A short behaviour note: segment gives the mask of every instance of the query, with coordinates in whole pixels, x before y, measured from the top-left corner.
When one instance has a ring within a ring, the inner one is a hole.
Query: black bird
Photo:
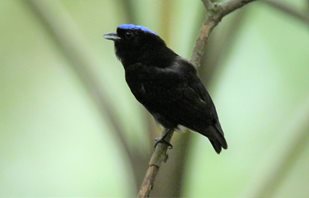
[[[161,140],[162,141],[168,132],[175,130],[180,124],[205,136],[209,139],[216,152],[220,153],[222,148],[227,149],[227,143],[224,137],[223,131],[219,122],[216,110],[213,102],[210,96],[198,77],[196,70],[192,64],[178,55],[166,46],[165,42],[154,32],[147,28],[142,26],[131,24],[124,24],[117,26],[117,33],[109,33],[104,35],[105,39],[114,41],[116,55],[122,63],[125,70],[125,78],[128,85],[137,100],[142,103],[158,122],[165,127],[166,133]]]

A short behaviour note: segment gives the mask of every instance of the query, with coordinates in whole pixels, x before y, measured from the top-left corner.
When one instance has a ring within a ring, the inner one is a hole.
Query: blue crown
[[[116,28],[131,30],[140,30],[144,32],[152,34],[157,35],[154,31],[151,30],[146,27],[138,25],[132,24],[122,24],[120,25]]]

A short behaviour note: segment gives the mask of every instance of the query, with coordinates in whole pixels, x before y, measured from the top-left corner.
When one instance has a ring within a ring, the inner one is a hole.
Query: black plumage
[[[167,129],[175,129],[180,125],[184,126],[197,132],[209,138],[212,145],[217,153],[220,153],[222,148],[227,149],[227,145],[212,99],[198,77],[195,69],[191,63],[179,56],[166,46],[165,42],[154,32],[144,27],[131,24],[124,24],[117,27],[117,33],[104,34],[105,39],[114,40],[116,55],[121,61],[124,67],[126,81],[131,91],[139,102],[152,114],[155,119]]]

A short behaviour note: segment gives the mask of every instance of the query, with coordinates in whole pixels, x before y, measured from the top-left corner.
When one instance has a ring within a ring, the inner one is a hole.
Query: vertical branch
[[[213,35],[211,40],[209,40],[207,48],[205,51],[201,65],[203,66],[199,68],[199,73],[202,80],[205,85],[212,81],[213,77],[215,76],[217,71],[219,71],[220,67],[224,65],[224,61],[226,60],[230,53],[232,49],[238,34],[243,24],[246,19],[247,9],[242,9],[236,14],[232,16],[230,21],[224,28],[219,31],[215,31]]]
[[[142,184],[138,193],[138,197],[141,198],[149,197],[150,192],[154,186],[154,182],[155,180],[162,162],[166,162],[166,161],[168,157],[167,152],[169,145],[168,145],[164,143],[159,143],[155,148],[154,152],[153,153],[149,162],[148,168],[144,177],[144,179]],[[173,132],[171,132],[166,136],[165,141],[170,142],[171,139],[173,135]]]
[[[213,21],[208,17],[206,17],[205,21],[202,26],[200,32],[198,39],[196,41],[195,47],[194,47],[191,59],[192,64],[196,66],[194,67],[200,67],[202,58],[204,54],[204,50],[206,43],[207,45],[208,38],[213,28],[215,27],[216,23]]]
[[[221,3],[213,3],[212,4],[210,0],[203,0],[204,4],[207,6],[206,9],[208,13],[206,17],[205,21],[201,28],[199,36],[194,47],[192,56],[191,61],[196,67],[199,67],[201,63],[202,57],[204,53],[204,49],[207,44],[208,38],[212,31],[222,19],[223,17],[249,3],[254,1],[256,0],[232,0]]]
[[[208,14],[201,28],[200,33],[195,45],[192,56],[191,62],[196,66],[200,66],[202,59],[204,51],[205,46],[207,43],[210,34],[216,25],[220,22],[222,18],[230,13],[235,10],[255,0],[231,0],[224,3],[213,3],[209,0],[203,2],[206,7]],[[164,144],[160,143],[155,149],[152,154],[151,160],[150,160],[146,174],[140,188],[138,195],[139,198],[149,197],[150,193],[152,189],[157,175],[162,162],[166,159],[168,146]],[[165,140],[170,141],[171,140],[173,133],[170,133],[169,137]],[[153,159],[159,159],[154,164]]]

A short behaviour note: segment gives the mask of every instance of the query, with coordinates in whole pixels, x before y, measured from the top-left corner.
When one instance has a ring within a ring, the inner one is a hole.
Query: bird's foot
[[[166,144],[170,150],[171,149],[173,148],[173,145],[169,142],[164,139],[166,137],[158,137],[160,138],[156,138],[155,141],[154,148],[156,148],[159,143]]]

